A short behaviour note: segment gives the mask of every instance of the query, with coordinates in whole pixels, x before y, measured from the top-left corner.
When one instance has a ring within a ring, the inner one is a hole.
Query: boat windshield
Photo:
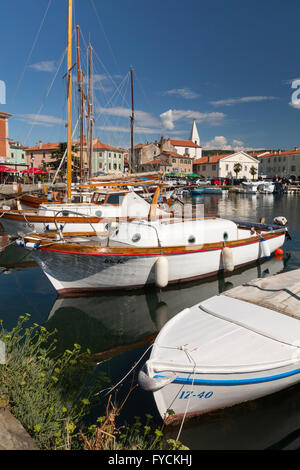
[[[121,194],[113,194],[109,195],[106,201],[106,204],[116,204],[120,205],[122,202],[124,198],[124,194],[120,193]]]

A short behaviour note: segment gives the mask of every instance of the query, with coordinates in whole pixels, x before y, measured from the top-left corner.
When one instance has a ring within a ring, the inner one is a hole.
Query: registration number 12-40
[[[179,399],[197,398],[202,399],[202,398],[207,399],[211,398],[213,396],[213,392],[210,391],[208,392],[203,391],[203,392],[196,394],[195,392],[191,391],[184,391],[180,394]]]

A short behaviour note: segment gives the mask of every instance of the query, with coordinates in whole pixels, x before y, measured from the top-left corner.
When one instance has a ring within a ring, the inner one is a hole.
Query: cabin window
[[[141,239],[141,235],[139,233],[135,233],[137,234],[134,234],[132,238],[132,242],[136,243],[137,242]]]
[[[113,194],[109,195],[107,200],[106,203],[107,204],[121,204],[124,198],[124,194]]]

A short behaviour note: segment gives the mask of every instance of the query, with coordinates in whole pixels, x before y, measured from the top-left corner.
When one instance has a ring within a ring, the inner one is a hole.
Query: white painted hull
[[[285,367],[270,369],[262,372],[214,374],[186,374],[178,372],[178,375],[174,382],[153,394],[157,405],[158,410],[162,418],[168,421],[182,419],[186,412],[189,418],[199,414],[203,414],[216,409],[221,409],[245,402],[257,399],[277,392],[295,384],[300,381],[300,361]],[[167,410],[171,409],[174,413],[169,419]],[[163,376],[163,372],[160,374],[155,374],[154,377]]]
[[[299,279],[300,270],[286,272],[267,278],[254,280],[203,301],[182,311],[165,324],[156,339],[149,359],[139,373],[139,383],[145,390],[152,391],[160,414],[168,423],[259,398],[277,392],[300,382],[300,351],[299,347],[300,327]],[[171,415],[168,410],[173,410]]]
[[[124,254],[120,248],[120,254],[113,255],[101,254],[91,254],[65,253],[53,251],[49,249],[32,250],[32,255],[40,265],[54,287],[60,293],[65,292],[116,289],[127,289],[138,288],[155,283],[155,265],[161,250],[157,249],[158,254],[141,254],[137,256]],[[178,254],[172,253],[164,255],[168,262],[168,283],[176,283],[209,276],[217,273],[223,269],[222,252],[221,248],[213,250],[184,252]],[[235,268],[255,261],[264,257],[259,241],[231,248]],[[268,240],[268,244],[271,253],[284,244],[285,238],[285,233]]]

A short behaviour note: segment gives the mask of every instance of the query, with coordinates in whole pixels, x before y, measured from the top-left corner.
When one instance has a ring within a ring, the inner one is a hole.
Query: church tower
[[[196,122],[194,119],[192,129],[190,135],[190,140],[194,142],[196,144],[200,146],[200,140],[196,124]]]

